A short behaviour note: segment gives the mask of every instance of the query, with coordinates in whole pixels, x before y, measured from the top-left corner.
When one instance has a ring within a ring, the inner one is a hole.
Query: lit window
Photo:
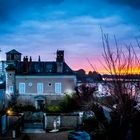
[[[55,83],[55,93],[60,94],[61,94],[61,83]]]
[[[13,93],[14,91],[13,90],[13,86],[9,86],[9,93]]]
[[[38,94],[43,93],[43,83],[37,83],[37,93],[40,93]]]
[[[19,93],[25,93],[25,83],[19,83]]]

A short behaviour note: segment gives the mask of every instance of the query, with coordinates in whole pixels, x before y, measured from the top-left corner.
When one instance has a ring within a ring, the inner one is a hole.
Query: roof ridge
[[[21,53],[14,49],[13,49],[10,51],[5,53],[8,54],[21,54]]]

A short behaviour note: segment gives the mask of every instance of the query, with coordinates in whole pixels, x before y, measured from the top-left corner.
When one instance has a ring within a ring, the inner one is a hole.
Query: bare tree
[[[111,91],[112,96],[114,96],[116,100],[116,105],[118,106],[114,109],[114,113],[112,115],[116,120],[117,118],[117,125],[119,132],[120,130],[120,135],[124,135],[124,137],[126,133],[130,123],[135,114],[136,109],[134,108],[135,104],[136,86],[134,83],[135,83],[135,78],[138,78],[140,74],[140,63],[138,53],[136,53],[135,49],[136,49],[132,44],[126,45],[122,46],[124,47],[119,46],[115,36],[114,37],[114,46],[111,45],[108,34],[104,34],[102,30],[102,37],[103,53],[103,57],[105,61],[105,64],[103,64],[104,67],[108,73],[109,73],[112,80],[111,81],[113,88]],[[138,47],[140,46],[138,41],[137,40]],[[123,139],[125,138],[119,137]]]

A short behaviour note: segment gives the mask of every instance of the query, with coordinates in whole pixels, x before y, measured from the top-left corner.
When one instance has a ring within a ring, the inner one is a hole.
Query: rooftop
[[[21,53],[17,51],[14,49],[10,51],[5,54],[21,54]]]
[[[40,61],[42,62],[35,61],[29,62],[31,61],[26,62],[22,61],[23,62],[17,62],[12,66],[10,65],[5,69],[10,70],[14,70],[16,71],[16,75],[41,75],[39,76],[43,75],[41,76],[46,75],[74,75],[74,73],[72,69],[64,62],[63,63],[63,71],[61,73],[57,72],[57,62],[53,61],[52,62],[48,61]]]

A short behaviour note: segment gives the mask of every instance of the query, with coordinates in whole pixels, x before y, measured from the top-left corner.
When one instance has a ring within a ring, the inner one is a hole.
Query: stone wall
[[[17,104],[20,105],[20,104],[25,105],[31,105],[35,106],[35,101],[39,99],[37,98],[41,98],[40,97],[45,100],[45,104],[50,105],[59,105],[63,98],[63,95],[33,95],[27,94],[29,95],[22,95],[18,96],[17,100]]]
[[[61,76],[16,76],[16,88],[18,92],[19,90],[19,83],[25,83],[25,94],[27,94],[27,95],[31,93],[32,94],[36,94],[34,95],[38,94],[37,91],[37,83],[42,83],[43,85],[43,93],[40,94],[51,94],[49,95],[58,94],[56,93],[55,92],[55,83],[61,83],[61,94],[66,93],[70,90],[70,91],[74,91],[76,84],[76,77],[71,75],[64,76],[60,75]]]
[[[69,115],[71,116],[67,115],[62,115],[61,118],[61,123],[60,127],[65,129],[69,129],[76,128],[78,125],[78,116],[76,115]]]
[[[54,122],[55,120],[57,124],[57,128],[60,128],[60,124],[59,123],[60,119],[60,115],[46,115],[46,119],[44,120],[46,120],[45,124],[46,122],[46,129],[53,129],[54,127]]]
[[[45,117],[45,123],[46,129],[52,129],[54,128],[53,123],[54,125],[54,121],[56,121],[57,127],[59,129],[74,129],[78,127],[79,123],[79,115],[71,114],[46,114]]]

